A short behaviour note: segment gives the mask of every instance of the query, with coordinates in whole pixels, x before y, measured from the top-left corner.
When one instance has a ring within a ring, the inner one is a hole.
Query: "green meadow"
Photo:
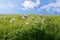
[[[46,16],[42,15],[0,15],[0,40],[60,40],[60,16],[56,16],[52,15],[53,16],[49,15],[51,16],[45,15]]]

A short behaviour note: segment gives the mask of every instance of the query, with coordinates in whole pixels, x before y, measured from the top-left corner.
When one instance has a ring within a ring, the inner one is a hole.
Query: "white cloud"
[[[51,8],[53,11],[60,12],[60,0],[56,0],[56,2],[55,3],[51,3],[47,5],[44,5],[40,8],[42,9],[46,9],[44,10],[50,11]]]
[[[60,0],[56,0],[57,2],[60,1]]]
[[[12,8],[15,6],[12,4],[8,4],[0,3],[0,9]]]
[[[60,12],[60,8],[54,8],[53,11],[55,11]]]
[[[37,2],[33,2],[30,0],[25,0],[23,4],[22,5],[24,10],[31,9],[33,9],[40,4],[40,0],[35,1]]]
[[[8,4],[8,7],[12,7],[11,8],[15,6],[12,4]]]

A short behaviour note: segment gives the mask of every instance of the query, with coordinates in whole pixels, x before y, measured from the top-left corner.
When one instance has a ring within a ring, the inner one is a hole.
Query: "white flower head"
[[[43,23],[47,21],[46,20],[45,18],[43,19],[42,20]]]
[[[24,14],[22,17],[22,19],[25,19],[29,16],[25,14]]]
[[[38,24],[37,20],[36,22],[35,20],[34,24]]]
[[[25,23],[26,26],[30,25],[28,24],[30,23]]]
[[[27,18],[29,16],[27,14],[23,14],[25,15],[23,16]]]
[[[25,19],[24,15],[23,17],[22,15],[22,19]]]
[[[34,17],[31,16],[31,20],[34,20]]]
[[[43,15],[41,14],[39,14],[38,17],[39,18]]]
[[[13,18],[12,18],[10,19],[10,23],[12,23],[16,20]]]

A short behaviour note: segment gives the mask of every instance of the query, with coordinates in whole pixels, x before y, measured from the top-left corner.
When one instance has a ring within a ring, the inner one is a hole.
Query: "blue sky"
[[[59,16],[60,12],[60,0],[0,0],[0,14],[26,14],[24,13],[30,14],[28,13],[35,14],[33,13],[38,14],[56,14],[57,15],[58,14]]]

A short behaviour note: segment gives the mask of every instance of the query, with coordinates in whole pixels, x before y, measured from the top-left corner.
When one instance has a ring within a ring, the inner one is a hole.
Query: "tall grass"
[[[27,18],[23,19],[22,20],[22,15],[0,15],[1,19],[0,17],[0,40],[60,40],[60,16],[43,16],[39,17],[36,15],[28,15],[28,16]],[[13,18],[15,19],[13,23],[10,23],[10,19]],[[30,16],[31,18],[31,16],[35,18],[32,20],[29,18]],[[6,16],[6,18],[3,17]],[[46,21],[43,20],[44,18],[45,20]],[[1,16],[2,16],[2,17],[1,18]],[[42,23],[42,21],[43,21],[43,22]],[[36,22],[37,22],[37,23],[36,24]]]

